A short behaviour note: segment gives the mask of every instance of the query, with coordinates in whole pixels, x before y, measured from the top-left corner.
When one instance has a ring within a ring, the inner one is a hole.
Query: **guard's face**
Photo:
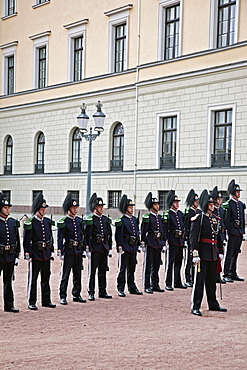
[[[36,213],[37,216],[40,217],[44,217],[44,216],[46,213],[46,208],[43,208],[43,207],[39,209]]]
[[[70,216],[74,216],[78,213],[77,212],[78,207],[76,206],[71,206],[68,213]]]
[[[193,204],[195,208],[198,208],[199,200],[197,199],[198,200],[194,200]]]
[[[127,214],[132,215],[133,213],[133,206],[128,206],[127,209]]]
[[[235,194],[236,198],[240,198],[240,191],[239,190],[235,192]]]
[[[158,212],[160,208],[159,203],[153,203],[153,204],[152,208],[154,212]]]
[[[214,208],[214,204],[212,203],[208,203],[208,210],[211,212],[213,212]]]
[[[217,204],[220,205],[222,204],[223,198],[217,198]]]
[[[174,201],[173,203],[173,207],[175,210],[179,209],[179,201]]]
[[[4,215],[3,216],[7,217],[10,213],[10,206],[3,206],[1,212],[0,213]]]
[[[104,206],[103,205],[99,205],[95,207],[96,213],[100,215],[102,215],[104,210]]]

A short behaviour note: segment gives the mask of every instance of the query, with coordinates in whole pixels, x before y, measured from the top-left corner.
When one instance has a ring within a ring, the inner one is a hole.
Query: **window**
[[[79,129],[76,129],[72,137],[72,160],[70,164],[70,172],[80,172],[81,170],[81,135]]]
[[[15,12],[15,0],[8,0],[7,3],[7,13],[8,17],[9,15],[13,15]]]
[[[37,5],[45,3],[49,1],[50,0],[37,0],[36,3]]]
[[[32,202],[33,202],[37,195],[40,193],[43,195],[43,190],[33,190],[32,193]]]
[[[234,44],[235,40],[236,22],[236,0],[218,0],[218,32],[217,47],[223,47]]]
[[[128,68],[128,26],[129,12],[132,8],[134,4],[129,4],[106,12],[104,14],[109,17],[109,72],[122,72]]]
[[[48,63],[48,37],[51,33],[51,31],[46,31],[46,32],[28,37],[33,41],[33,49],[34,47],[33,56],[33,87],[37,89],[45,88],[48,84],[47,78],[48,74],[47,75]]]
[[[83,52],[83,36],[79,37],[74,39],[74,81],[80,81],[82,78],[82,70]]]
[[[69,24],[63,26],[68,30],[69,45],[68,56],[68,81],[81,81],[84,77],[84,71],[85,49],[85,44],[84,46],[85,41],[86,25],[88,23],[88,19],[85,19]]]
[[[160,205],[160,210],[165,210],[166,208],[166,201],[167,195],[169,191],[165,191],[161,190],[163,191],[158,191],[158,197]]]
[[[14,56],[11,56],[7,58],[7,95],[13,94],[14,92]]]
[[[164,55],[165,60],[173,59],[179,56],[179,44],[180,12],[180,4],[178,4],[173,6],[165,8],[165,57]]]
[[[72,194],[72,198],[76,200],[78,203],[79,205],[79,191],[75,190],[69,190],[68,189],[67,194],[71,193]]]
[[[114,62],[115,68],[115,72],[120,72],[126,69],[126,23],[125,23],[115,27],[115,57]]]
[[[2,61],[3,69],[2,74],[3,72],[2,86],[3,94],[5,95],[9,95],[14,93],[15,91],[15,65],[16,51],[16,47],[19,43],[16,41],[11,43],[7,44],[1,46],[0,49],[2,49]]]
[[[178,117],[175,116],[171,117],[164,117],[163,119],[162,130],[162,155],[160,159],[160,168],[175,168],[176,162],[176,145],[177,123],[177,118]]]
[[[115,191],[108,191],[108,208],[118,208],[119,202],[121,198],[122,192],[123,191],[118,191],[114,190]]]
[[[2,192],[4,199],[7,199],[11,205],[11,191],[9,190],[2,190]]]
[[[31,7],[34,9],[39,7],[45,4],[50,3],[50,0],[34,0],[34,5]]]
[[[38,88],[44,88],[46,85],[46,47],[43,47],[38,49]]]
[[[6,163],[4,167],[4,174],[12,174],[12,164],[13,146],[13,141],[11,136],[9,136],[6,142]]]
[[[112,155],[112,159],[110,162],[110,169],[113,171],[122,171],[123,169],[124,149],[124,128],[122,124],[118,123],[114,129],[113,134],[113,142]]]
[[[44,173],[44,160],[45,142],[45,137],[43,133],[41,132],[38,137],[37,142],[37,162],[35,166],[35,173]]]
[[[221,167],[221,166],[226,167],[230,166],[231,160],[231,149],[232,143],[231,145],[232,135],[232,109],[216,111],[214,115],[214,147],[211,162],[212,166]]]

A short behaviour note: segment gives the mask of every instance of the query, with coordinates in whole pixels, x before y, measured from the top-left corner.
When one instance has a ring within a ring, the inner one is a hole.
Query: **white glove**
[[[141,245],[140,245],[142,252],[144,252],[145,254],[146,250],[145,242],[141,242]]]
[[[86,256],[89,258],[91,258],[91,252],[90,251],[86,251]]]
[[[24,259],[31,262],[31,258],[28,252],[27,251],[24,255]]]
[[[85,258],[86,258],[86,252],[84,250],[82,253],[82,257]]]
[[[184,243],[184,247],[186,247],[187,249],[188,245],[187,241],[186,240]]]
[[[163,245],[162,251],[163,253],[168,250],[169,250],[169,245],[167,240],[164,246]]]
[[[141,253],[142,250],[140,246],[138,246],[137,251],[139,253]]]
[[[119,245],[118,250],[119,255],[120,254],[124,254],[124,251],[121,245],[120,247]]]
[[[196,265],[197,265],[200,260],[200,257],[198,256],[194,257],[193,258],[193,264]]]
[[[111,259],[112,255],[112,250],[109,250],[108,253],[108,255]]]
[[[219,254],[220,261],[222,261],[224,256],[223,254]]]
[[[57,253],[57,255],[60,260],[64,260],[64,254],[63,256],[61,250],[58,250]]]
[[[15,258],[15,266],[18,266],[19,260],[18,258]]]

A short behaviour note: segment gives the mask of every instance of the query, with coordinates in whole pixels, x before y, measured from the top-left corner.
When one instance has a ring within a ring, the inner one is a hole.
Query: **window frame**
[[[36,158],[35,169],[35,173],[44,173],[45,164],[45,135],[43,132],[39,132],[37,136],[36,145]],[[43,134],[44,140],[44,141],[40,141],[40,138]],[[38,155],[41,153],[42,160],[39,159],[40,156]],[[38,150],[41,148],[42,148],[42,150]]]
[[[5,161],[4,170],[4,174],[12,174],[13,162],[13,139],[11,135],[8,135],[6,139],[5,150]],[[11,144],[8,144],[8,143],[11,138]],[[8,153],[8,149],[11,148],[10,151],[10,153]],[[10,156],[10,161],[8,161],[8,159]]]
[[[1,46],[0,49],[2,49],[2,67],[3,65],[2,72],[2,89],[3,95],[12,95],[12,94],[8,94],[8,58],[13,56],[14,60],[14,64],[13,83],[13,95],[15,93],[16,75],[16,70],[15,66],[16,60],[16,48],[18,44],[18,41],[16,41],[11,43],[7,44]]]
[[[183,1],[185,0],[160,0],[159,5],[158,26],[158,40],[157,57],[158,61],[172,61],[176,59],[181,56],[182,50],[182,37],[183,15]],[[175,58],[171,59],[165,59],[165,40],[166,34],[165,25],[166,13],[166,9],[176,5],[180,3],[180,9],[179,30],[179,37],[178,54]]]
[[[169,192],[169,190],[158,190],[158,198],[160,205],[160,211],[165,211],[166,209],[166,199]],[[161,200],[161,196],[164,197],[164,200]],[[163,206],[164,203],[164,208],[162,208]],[[163,194],[160,193],[165,193]]]
[[[81,172],[81,160],[82,142],[82,137],[78,138],[80,137],[75,138],[76,134],[78,137],[78,133],[81,136],[79,129],[80,128],[76,128],[73,132],[71,138],[71,157],[70,168],[70,172]],[[79,161],[74,161],[74,149],[75,151],[74,144],[79,142],[77,151],[79,155],[78,156]]]
[[[2,192],[4,199],[7,199],[11,205],[11,190],[2,190]]]
[[[112,133],[112,152],[110,164],[110,170],[113,171],[121,171],[123,170],[124,156],[124,126],[121,122],[117,122],[114,127]],[[114,145],[116,138],[120,138],[120,144],[118,147],[120,148],[119,153],[120,151],[120,157],[119,155],[117,159],[115,159],[114,152],[115,145]],[[123,131],[123,133],[121,134],[116,134],[115,131],[116,131],[118,127],[122,127]],[[117,161],[118,163],[115,162]]]
[[[108,208],[111,209],[117,209],[122,195],[122,190],[108,190]],[[118,204],[117,202],[118,199]]]
[[[38,89],[40,90],[48,86],[48,78],[49,58],[49,44],[48,40],[49,36],[51,33],[51,31],[46,31],[46,32],[28,37],[33,41],[33,87],[34,89]],[[46,49],[46,59],[45,82],[45,86],[39,88],[39,50],[45,47]]]

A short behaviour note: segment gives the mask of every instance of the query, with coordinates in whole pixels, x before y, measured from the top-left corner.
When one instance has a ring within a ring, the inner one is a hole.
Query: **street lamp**
[[[97,111],[93,116],[95,122],[95,126],[94,130],[98,133],[94,133],[91,126],[88,134],[86,134],[88,130],[87,131],[87,126],[89,118],[86,113],[87,106],[83,103],[81,107],[81,114],[77,118],[79,129],[82,136],[85,140],[89,142],[88,161],[87,183],[86,200],[86,212],[85,216],[88,217],[90,214],[89,204],[89,200],[91,195],[91,173],[92,151],[92,143],[104,130],[103,125],[104,127],[105,114],[101,110],[102,105],[99,100],[96,105]]]

